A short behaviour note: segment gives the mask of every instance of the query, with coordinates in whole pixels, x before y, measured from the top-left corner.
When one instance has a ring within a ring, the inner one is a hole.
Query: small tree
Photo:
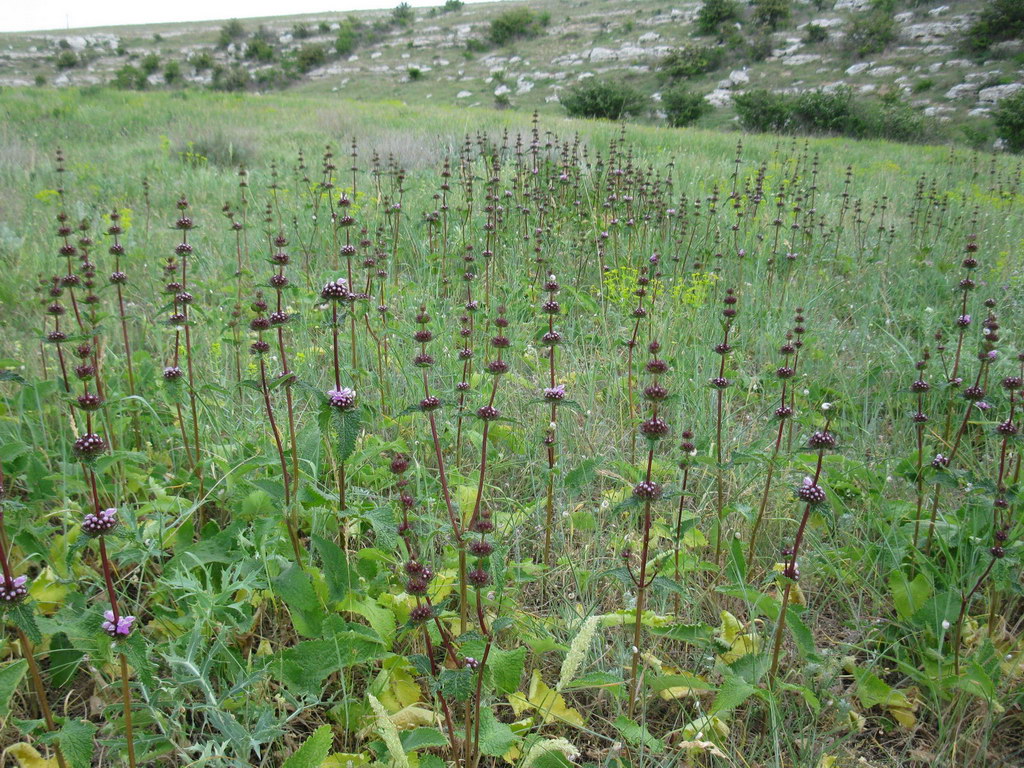
[[[740,17],[740,6],[736,0],[704,0],[696,18],[695,23],[698,33],[704,35],[714,35],[718,33],[722,24],[732,21],[737,21]]]
[[[506,10],[490,22],[489,38],[495,45],[504,45],[516,39],[533,37],[539,34],[542,28],[546,26],[547,20],[543,14],[537,14],[525,7]]]
[[[1009,150],[1016,153],[1024,152],[1024,88],[1000,101],[994,111],[993,116],[999,138],[1005,141]]]
[[[163,77],[165,82],[172,85],[181,82],[183,78],[182,76],[180,63],[176,60],[171,60],[164,66],[163,73]]]
[[[1019,0],[988,0],[977,19],[964,33],[963,46],[972,53],[983,53],[995,42],[1024,38],[1024,4]]]
[[[590,79],[569,90],[561,99],[563,106],[570,116],[613,120],[617,120],[629,115],[639,114],[646,108],[647,100],[642,93],[632,86],[617,81]]]
[[[240,21],[236,19],[230,20],[220,28],[218,43],[218,47],[222,48],[226,48],[234,41],[242,38],[245,34],[245,30]]]
[[[55,60],[55,64],[58,69],[61,70],[73,68],[79,64],[78,56],[70,49],[60,51]]]
[[[674,127],[681,127],[689,125],[695,122],[705,113],[712,108],[700,93],[691,92],[681,85],[677,85],[664,92],[662,96],[662,102],[669,124]]]
[[[754,19],[757,24],[771,30],[775,30],[785,21],[789,19],[791,12],[790,0],[752,0],[751,4],[754,12]]]
[[[410,26],[415,20],[415,13],[411,6],[406,2],[402,2],[391,11],[391,19],[394,24],[401,26]]]

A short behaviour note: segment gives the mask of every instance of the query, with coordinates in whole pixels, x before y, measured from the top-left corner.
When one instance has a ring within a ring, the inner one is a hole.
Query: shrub
[[[116,88],[124,90],[140,90],[145,89],[148,83],[146,75],[138,68],[130,64],[126,64],[116,71],[111,84]]]
[[[638,114],[646,108],[647,100],[643,94],[635,88],[619,81],[589,79],[583,83],[572,88],[560,99],[569,116],[576,117],[595,118],[617,120],[628,115]]]
[[[466,51],[469,53],[480,53],[488,51],[488,46],[486,42],[478,38],[470,38],[466,40]]]
[[[895,20],[889,10],[883,7],[877,7],[871,10],[855,14],[847,24],[846,33],[846,46],[858,56],[864,56],[885,50],[896,37],[897,27]]]
[[[682,127],[692,124],[711,108],[704,98],[702,94],[691,92],[684,87],[680,85],[668,89],[662,96],[662,102],[669,124],[675,127]]]
[[[211,54],[207,51],[196,53],[189,57],[188,62],[193,68],[196,73],[212,69],[215,63]]]
[[[182,75],[180,63],[175,60],[171,60],[164,66],[163,75],[164,81],[168,84],[175,84],[181,82],[183,78]]]
[[[423,72],[421,68],[415,67],[410,67],[406,70],[410,81],[420,81],[423,77]]]
[[[211,86],[214,90],[227,91],[239,91],[246,90],[251,84],[251,78],[248,72],[245,68],[236,65],[229,68],[221,66],[214,67]]]
[[[686,45],[671,52],[664,57],[658,65],[658,70],[661,75],[670,79],[678,79],[692,77],[716,70],[720,67],[724,56],[724,49],[716,46]]]
[[[979,17],[965,32],[962,43],[965,49],[973,53],[983,53],[994,43],[1024,37],[1024,4],[1018,0],[988,0]]]
[[[792,125],[802,132],[815,133],[843,133],[849,128],[852,112],[852,91],[845,87],[830,91],[818,90],[801,92],[791,103],[791,117]]]
[[[311,44],[303,46],[293,53],[294,61],[296,69],[301,73],[305,73],[314,68],[320,66],[326,62],[326,52],[322,45],[316,44]]]
[[[245,30],[240,21],[236,19],[230,20],[220,28],[218,42],[218,47],[222,48],[226,48],[234,41],[242,38],[245,34]]]
[[[804,37],[805,42],[809,44],[815,44],[824,42],[829,39],[829,33],[827,28],[816,24],[811,23],[806,26]]]
[[[401,26],[410,26],[415,20],[415,13],[411,6],[406,2],[402,2],[391,11],[391,19],[394,24]]]
[[[791,12],[790,0],[752,0],[753,16],[755,23],[770,30],[775,30],[783,22],[789,19]]]
[[[148,77],[156,72],[160,69],[160,59],[158,54],[154,53],[150,53],[142,58],[139,66],[144,75]]]
[[[34,82],[37,87],[45,86],[47,81],[45,76],[41,74],[37,74],[34,79]]]
[[[325,34],[330,32],[330,24],[325,21],[321,21],[318,25],[318,32]]]
[[[758,132],[781,132],[787,130],[792,120],[792,106],[787,96],[762,89],[758,89],[734,96],[733,102],[742,127],[747,130]]]
[[[547,26],[549,19],[545,14],[538,14],[525,7],[521,7],[505,11],[491,21],[488,37],[493,44],[504,45],[516,39],[534,37],[541,33],[543,27]]]
[[[736,0],[704,0],[696,18],[695,23],[698,33],[704,35],[714,35],[718,33],[722,24],[732,21],[737,21],[740,17],[740,6]]]
[[[348,56],[354,51],[358,44],[358,34],[355,26],[350,19],[346,19],[340,26],[334,43],[334,47],[337,54],[343,56]]]
[[[993,112],[993,120],[995,124],[998,136],[1005,141],[1008,149],[1013,152],[1024,152],[1024,88],[1010,96],[1000,101]]]
[[[79,64],[79,58],[72,50],[68,49],[60,51],[55,60],[55,65],[59,70],[63,70],[73,68]]]
[[[297,23],[293,25],[291,33],[294,39],[301,40],[306,39],[312,36],[312,31],[308,25],[303,23]]]
[[[254,34],[247,44],[245,51],[245,58],[251,60],[265,63],[273,61],[276,55],[276,50],[273,44],[261,36]]]
[[[463,8],[464,4],[463,0],[447,0],[441,10],[444,13],[452,12],[461,10]]]

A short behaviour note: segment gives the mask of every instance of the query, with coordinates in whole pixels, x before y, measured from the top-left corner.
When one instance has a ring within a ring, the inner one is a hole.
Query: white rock
[[[559,96],[556,94],[545,97],[545,103],[559,103],[560,101]]]
[[[520,79],[517,83],[516,95],[521,95],[527,93],[533,89],[535,84],[532,81]]]
[[[662,100],[662,95],[660,92],[656,92],[651,95],[651,99],[656,102],[661,102]]]
[[[987,108],[973,108],[968,113],[969,116],[985,116],[989,115],[991,110]]]
[[[883,67],[878,67],[868,70],[866,74],[873,77],[888,77],[898,72],[898,68],[894,66],[881,66]]]
[[[842,10],[848,10],[857,12],[867,10],[871,7],[871,0],[838,0],[832,8],[837,11]]]
[[[655,32],[651,31],[643,34],[638,39],[638,43],[648,43],[655,42],[661,39],[661,35]]]
[[[472,91],[462,90],[457,93],[456,98],[459,99],[467,98],[472,96]]]
[[[735,85],[744,85],[749,83],[750,79],[749,75],[744,70],[735,70],[730,73],[728,80]]]
[[[1011,84],[994,86],[980,90],[978,97],[979,104],[995,104],[1004,99],[1013,95],[1024,88],[1024,83],[1013,83]]]
[[[593,62],[616,61],[618,57],[618,53],[608,48],[596,47],[591,49],[588,55],[588,59]]]
[[[867,70],[872,66],[873,62],[861,62],[848,67],[845,71],[846,75],[850,76],[854,76]]]
[[[844,20],[840,18],[817,18],[806,24],[798,26],[798,29],[802,29],[810,24],[827,29],[844,25]]]
[[[507,94],[511,92],[511,88],[508,86],[503,84],[498,86],[495,90],[494,93],[495,96],[499,96]]]
[[[291,43],[294,39],[292,34],[288,33],[285,33],[280,35],[278,39],[281,44],[286,45]]]
[[[894,15],[894,21],[898,24],[906,24],[913,19],[913,12],[905,12]]]
[[[793,56],[785,58],[785,64],[792,66],[797,66],[804,65],[821,60],[822,56],[815,54],[800,54]]]
[[[87,45],[87,41],[85,37],[77,36],[68,36],[70,37],[63,38],[68,44],[73,51],[81,51],[85,49]]]
[[[732,96],[728,90],[716,89],[704,96],[704,100],[715,107],[725,107],[732,103]]]
[[[376,59],[381,58],[382,54],[380,51],[376,51],[371,53],[370,58],[372,59]]]
[[[941,5],[928,11],[928,15],[934,17],[943,14],[951,8],[947,5]]]
[[[979,83],[962,83],[952,87],[944,94],[945,98],[952,100],[963,99],[974,99],[979,90]]]
[[[877,89],[877,85],[873,84],[866,84],[858,87],[857,89],[858,93],[863,94],[867,94],[875,92]]]

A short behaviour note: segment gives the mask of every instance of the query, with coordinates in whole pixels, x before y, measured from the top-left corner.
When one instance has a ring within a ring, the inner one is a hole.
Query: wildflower
[[[115,617],[113,610],[107,610],[104,614],[105,621],[102,624],[102,629],[113,638],[126,637],[131,633],[136,617],[128,615],[123,615]]]

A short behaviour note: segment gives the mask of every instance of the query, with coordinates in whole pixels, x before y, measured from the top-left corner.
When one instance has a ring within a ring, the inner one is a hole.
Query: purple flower
[[[553,387],[544,388],[543,393],[544,399],[551,401],[559,401],[564,399],[566,395],[565,385],[560,384]]]
[[[82,522],[81,527],[82,531],[89,536],[99,536],[109,532],[117,525],[118,521],[116,516],[117,512],[116,508],[109,508],[95,513],[86,514]]]
[[[0,604],[4,603],[11,604],[22,601],[27,595],[27,589],[25,585],[27,582],[27,576],[19,576],[8,580],[4,578],[0,578]]]
[[[116,618],[112,610],[107,610],[104,614],[105,620],[102,625],[102,629],[109,635],[114,638],[125,637],[130,634],[136,619],[134,616],[123,615]]]
[[[356,393],[353,389],[346,387],[338,389],[333,389],[326,392],[329,405],[343,411],[348,411],[354,409],[356,402]]]
[[[826,495],[825,491],[819,486],[809,477],[805,477],[802,486],[797,490],[797,494],[800,499],[810,504],[819,504],[825,501]]]

